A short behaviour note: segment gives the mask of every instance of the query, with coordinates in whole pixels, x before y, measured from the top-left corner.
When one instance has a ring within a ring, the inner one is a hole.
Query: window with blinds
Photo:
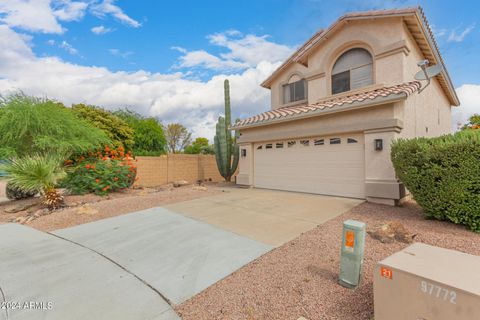
[[[340,93],[360,88],[373,84],[373,60],[371,55],[366,49],[356,48],[348,51],[341,55],[336,62],[332,70],[332,94]]]
[[[303,79],[292,83],[286,84],[283,86],[283,90],[284,104],[289,103],[297,101],[305,100],[306,98],[306,81]]]

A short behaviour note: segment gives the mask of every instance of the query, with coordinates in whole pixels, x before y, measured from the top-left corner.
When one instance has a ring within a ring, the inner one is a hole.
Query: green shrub
[[[398,177],[410,191],[419,205],[423,208],[427,218],[433,218],[441,220],[447,220],[459,224],[464,224],[473,231],[480,232],[480,130],[470,130],[435,138],[417,138],[409,140],[399,139],[392,144],[392,161]]]
[[[69,161],[66,163],[75,163],[74,167],[70,170],[66,178],[61,185],[66,188],[73,194],[83,194],[92,192],[100,195],[104,195],[131,187],[136,179],[136,168],[133,164],[131,156],[123,154],[123,148],[116,149],[111,150],[108,146],[103,150],[92,154],[87,158],[82,157],[74,161]]]
[[[65,170],[63,164],[63,156],[54,154],[48,154],[44,155],[36,154],[12,159],[9,163],[2,164],[0,168],[6,173],[9,185],[26,193],[31,192],[36,194],[39,191],[42,196],[42,203],[51,210],[59,208],[64,205],[63,197],[56,189],[57,184],[65,175]]]
[[[71,109],[65,107],[60,103],[54,101],[26,96],[22,94],[15,94],[0,100],[0,158],[20,157],[37,154],[63,154],[80,153],[110,142],[110,140],[102,130],[75,116]]]
[[[134,140],[133,151],[135,155],[146,155],[150,153],[157,155],[166,153],[167,149],[167,144],[163,128],[160,122],[155,118],[146,118],[139,114],[130,110],[126,109],[114,112],[113,114],[124,121],[133,129],[134,133],[133,140]]]
[[[105,132],[112,142],[115,147],[123,146],[126,150],[132,150],[134,143],[133,137],[134,133],[133,129],[123,120],[116,116],[114,114],[99,107],[91,106],[83,104],[72,105],[72,111],[80,118],[85,120],[97,128],[98,128]]]
[[[214,154],[214,145],[210,145],[208,140],[207,138],[199,137],[200,138],[196,138],[194,142],[184,148],[184,153],[189,154]]]

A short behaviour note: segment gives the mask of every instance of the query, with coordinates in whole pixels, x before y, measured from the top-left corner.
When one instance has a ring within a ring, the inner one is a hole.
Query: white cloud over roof
[[[196,136],[212,138],[216,119],[223,110],[223,82],[226,78],[230,79],[231,86],[232,106],[235,116],[244,116],[264,110],[269,106],[269,92],[258,84],[279,66],[278,61],[261,61],[251,66],[243,60],[237,60],[247,66],[233,74],[220,73],[206,80],[190,79],[185,76],[188,72],[152,73],[142,70],[134,72],[113,72],[104,67],[86,66],[66,62],[54,56],[44,57],[36,56],[32,50],[28,37],[16,32],[5,25],[0,25],[0,92],[4,94],[17,90],[22,90],[26,93],[38,96],[45,96],[59,100],[67,104],[84,102],[101,106],[111,109],[129,107],[145,115],[155,116],[164,122],[181,122],[192,130]],[[222,57],[215,60],[223,61]]]

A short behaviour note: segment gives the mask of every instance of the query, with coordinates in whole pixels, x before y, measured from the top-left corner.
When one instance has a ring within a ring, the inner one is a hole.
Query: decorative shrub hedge
[[[66,188],[73,194],[83,194],[92,192],[101,195],[106,195],[113,192],[131,187],[136,179],[136,168],[133,163],[133,159],[130,153],[125,154],[122,147],[116,150],[106,146],[104,150],[100,150],[94,153],[89,153],[87,157],[82,156],[75,160],[68,160],[66,164],[71,167],[66,178],[61,185]]]
[[[424,210],[426,217],[441,220],[447,220],[459,224],[464,224],[473,231],[480,232],[480,130],[467,130],[451,135],[433,138],[417,138],[408,140],[402,139],[395,141],[392,146],[391,158],[398,177],[410,191],[417,202]]]

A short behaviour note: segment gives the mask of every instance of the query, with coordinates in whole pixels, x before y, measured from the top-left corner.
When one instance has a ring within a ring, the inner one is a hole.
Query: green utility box
[[[343,286],[349,288],[354,288],[359,285],[362,269],[364,252],[365,234],[366,225],[362,222],[353,220],[346,220],[343,224],[341,253],[339,283]]]

